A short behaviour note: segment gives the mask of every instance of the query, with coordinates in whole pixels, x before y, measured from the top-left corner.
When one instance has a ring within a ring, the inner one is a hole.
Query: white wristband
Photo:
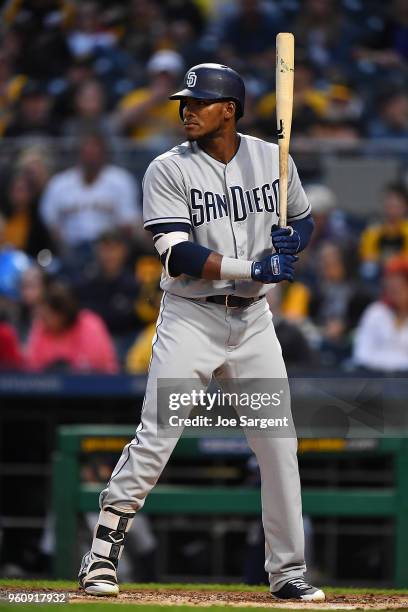
[[[236,258],[224,257],[224,255],[221,262],[220,275],[220,280],[251,280],[252,261],[235,259]]]

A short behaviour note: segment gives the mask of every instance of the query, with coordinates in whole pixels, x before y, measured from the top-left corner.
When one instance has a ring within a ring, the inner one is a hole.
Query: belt
[[[244,308],[264,298],[266,296],[248,297],[248,298],[232,295],[215,295],[211,296],[207,296],[205,299],[206,302],[222,305],[228,308]]]

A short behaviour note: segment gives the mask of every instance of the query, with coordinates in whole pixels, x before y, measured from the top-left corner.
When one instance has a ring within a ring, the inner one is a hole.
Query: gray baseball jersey
[[[196,142],[186,142],[157,157],[148,168],[143,181],[143,197],[144,227],[148,228],[159,223],[187,223],[191,229],[190,240],[228,257],[249,260],[260,260],[272,251],[270,231],[272,225],[279,222],[279,146],[251,136],[240,134],[240,145],[234,158],[227,164],[218,161],[201,149]],[[193,278],[185,274],[172,279],[163,274],[161,284],[162,289],[176,295],[193,298],[219,294],[232,294],[246,297],[266,294],[270,287],[254,281],[212,281]],[[294,162],[290,157],[288,189],[288,221],[302,218],[310,214],[310,207],[300,181]]]

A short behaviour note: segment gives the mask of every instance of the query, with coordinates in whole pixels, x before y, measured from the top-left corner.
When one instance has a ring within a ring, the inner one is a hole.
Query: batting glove
[[[301,241],[300,236],[297,230],[291,227],[279,228],[275,224],[272,228],[271,233],[272,243],[277,253],[288,254],[296,254],[299,250]]]
[[[253,262],[251,272],[252,279],[266,284],[269,283],[277,283],[284,280],[293,281],[294,273],[294,263],[298,260],[298,256],[278,253],[277,254],[269,255],[262,260]]]

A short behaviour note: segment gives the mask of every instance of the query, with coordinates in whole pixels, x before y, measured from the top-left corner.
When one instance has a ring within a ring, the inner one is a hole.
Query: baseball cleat
[[[114,563],[110,560],[105,558],[95,556],[92,552],[88,552],[83,557],[78,577],[80,586],[87,594],[95,596],[117,596],[119,592],[119,587],[117,582],[116,567]]]
[[[306,601],[325,601],[325,595],[323,591],[309,584],[302,578],[294,578],[289,580],[282,588],[275,592],[272,592],[272,595],[280,599],[296,599]]]

